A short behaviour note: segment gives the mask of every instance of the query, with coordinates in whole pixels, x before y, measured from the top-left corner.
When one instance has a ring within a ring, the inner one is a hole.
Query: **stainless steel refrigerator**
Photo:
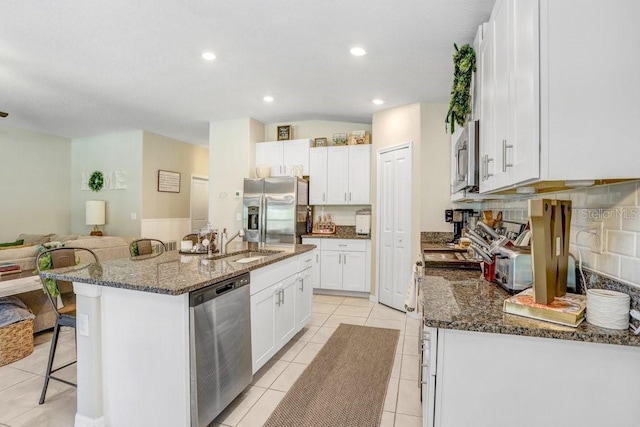
[[[245,241],[270,244],[287,244],[300,243],[300,236],[305,233],[306,208],[308,204],[308,183],[304,179],[295,177],[271,177],[269,178],[244,179],[243,219],[245,234]]]

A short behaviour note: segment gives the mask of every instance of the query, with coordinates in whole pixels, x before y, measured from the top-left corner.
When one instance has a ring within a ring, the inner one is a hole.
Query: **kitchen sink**
[[[248,263],[258,261],[266,257],[277,254],[281,253],[284,251],[270,250],[245,250],[241,251],[209,257],[206,259],[214,260],[218,260],[223,259],[239,263]]]

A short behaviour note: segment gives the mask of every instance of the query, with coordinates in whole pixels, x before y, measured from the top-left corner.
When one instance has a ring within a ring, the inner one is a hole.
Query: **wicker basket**
[[[29,355],[33,352],[34,345],[33,328],[33,319],[28,319],[0,328],[0,367],[21,359]]]

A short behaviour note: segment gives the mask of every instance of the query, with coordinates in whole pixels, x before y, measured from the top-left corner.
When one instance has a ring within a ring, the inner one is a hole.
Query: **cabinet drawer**
[[[281,261],[250,272],[250,277],[251,281],[250,286],[250,294],[252,295],[277,283],[299,272],[297,269],[298,265],[296,256]]]
[[[313,266],[314,258],[315,258],[314,253],[316,251],[311,251],[309,252],[308,252],[298,256],[298,272],[302,272],[304,270]]]
[[[349,251],[366,252],[366,240],[344,239],[324,239],[321,244],[321,249],[324,250]]]

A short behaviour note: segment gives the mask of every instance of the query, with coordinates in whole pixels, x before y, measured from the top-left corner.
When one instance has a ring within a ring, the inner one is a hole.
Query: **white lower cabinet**
[[[260,368],[298,332],[310,321],[312,310],[312,287],[311,282],[314,268],[313,253],[309,252],[294,258],[277,263],[251,272],[251,330],[253,373],[257,372]]]
[[[319,276],[313,286],[318,289],[363,292],[370,292],[370,268],[371,264],[370,257],[370,240],[362,239],[315,239],[303,238],[303,244],[315,244],[319,249],[319,256],[315,258],[318,265]]]
[[[640,383],[639,347],[585,342],[557,339],[443,329],[425,328],[421,363],[422,373],[421,377],[423,416],[423,425],[430,427],[490,426],[495,427],[582,426],[626,426],[637,425],[640,418],[640,407],[637,403],[637,394],[627,392],[630,385]]]
[[[279,297],[279,293],[276,293],[275,287],[271,287],[251,296],[251,320],[252,352],[253,374],[276,353],[276,301]]]

